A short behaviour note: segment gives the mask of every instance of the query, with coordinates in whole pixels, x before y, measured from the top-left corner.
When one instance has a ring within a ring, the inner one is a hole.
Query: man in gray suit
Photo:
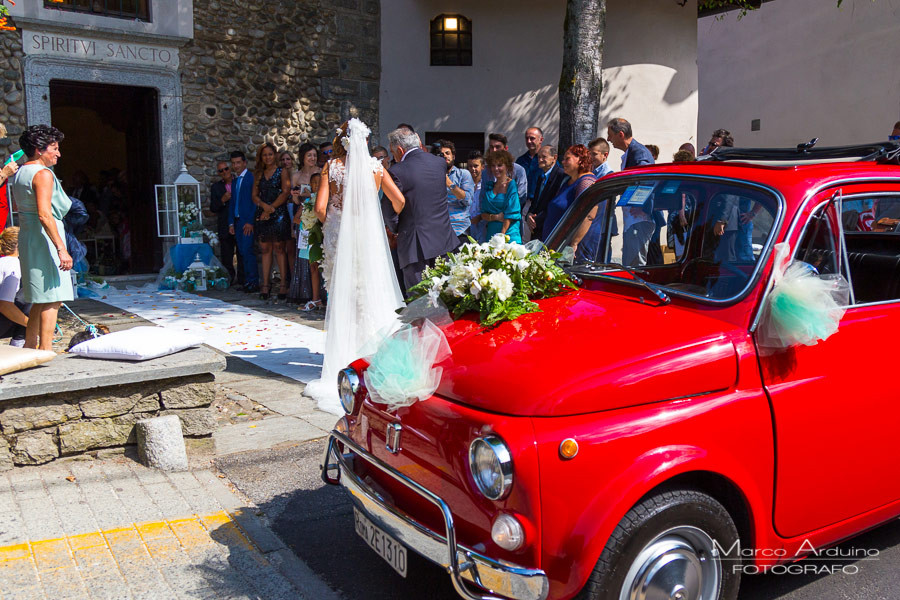
[[[404,287],[408,289],[419,282],[426,267],[433,266],[435,258],[452,251],[460,244],[451,227],[447,202],[446,163],[444,159],[422,151],[419,136],[407,128],[401,127],[391,132],[388,137],[391,152],[396,162],[389,171],[405,199],[405,205],[399,216],[397,244],[398,259],[403,275]]]

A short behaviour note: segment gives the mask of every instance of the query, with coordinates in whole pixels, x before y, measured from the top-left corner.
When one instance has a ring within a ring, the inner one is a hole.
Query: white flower
[[[504,271],[492,270],[487,276],[488,283],[489,287],[495,291],[499,300],[504,301],[508,299],[513,293],[514,289],[513,283],[509,276]]]
[[[526,260],[522,259],[517,262],[516,265],[519,271],[525,271],[530,263]]]
[[[483,287],[479,281],[476,278],[474,281],[473,279],[469,288],[469,292],[477,299],[480,298],[480,294]]]
[[[345,151],[349,151],[350,143],[349,137],[345,136],[340,139],[341,144]]]
[[[524,259],[529,254],[527,249],[524,245],[518,244],[511,244],[510,247],[511,252],[515,257],[517,259]]]
[[[488,245],[491,249],[496,250],[504,249],[506,246],[506,238],[505,234],[497,233],[492,237],[488,243]]]
[[[316,216],[315,211],[313,207],[306,204],[304,204],[303,210],[301,216],[301,221],[303,229],[309,231],[315,226],[318,221],[318,217]]]

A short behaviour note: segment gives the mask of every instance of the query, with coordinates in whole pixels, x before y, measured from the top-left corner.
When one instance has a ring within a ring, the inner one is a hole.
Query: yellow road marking
[[[65,538],[46,540],[36,542],[32,542],[31,546],[35,563],[39,571],[44,571],[48,570],[74,566],[74,561]]]
[[[92,532],[94,533],[89,533],[70,536],[67,538],[70,546],[73,551],[99,546],[106,546],[106,541],[101,532]]]
[[[139,558],[169,560],[184,552],[190,552],[220,544],[230,548],[251,549],[255,547],[226,510],[214,513],[152,522],[134,523],[128,526],[52,539],[31,541],[0,547],[0,566],[7,562],[11,566],[24,559],[41,573],[41,578],[53,571],[79,566],[85,568],[103,563],[111,556],[116,562]]]
[[[23,544],[19,544],[0,547],[0,562],[3,562],[27,557],[31,555],[30,546],[27,543]]]

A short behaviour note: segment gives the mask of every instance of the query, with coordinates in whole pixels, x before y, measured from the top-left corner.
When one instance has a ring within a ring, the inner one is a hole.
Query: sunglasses
[[[327,155],[331,155],[333,152],[333,150],[326,150],[322,151],[322,153],[327,156]]]
[[[890,141],[896,141],[900,140],[900,135],[892,135],[888,137],[889,142]]]
[[[217,172],[220,173],[230,171],[230,167],[224,167],[226,168],[218,169],[217,168]]]

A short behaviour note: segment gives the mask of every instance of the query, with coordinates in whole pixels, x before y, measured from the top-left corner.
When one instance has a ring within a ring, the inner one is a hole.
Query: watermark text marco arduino
[[[745,559],[752,558],[791,560],[786,549],[780,548],[742,548],[739,539],[726,549],[714,539],[714,548],[720,560],[738,561],[732,567],[732,571],[750,575],[757,574],[817,575],[842,573],[851,575],[859,572],[859,568],[854,564],[834,564],[833,561],[842,559],[877,560],[880,553],[879,549],[831,547],[822,549],[815,548],[809,540],[804,540],[795,556],[804,558],[803,562],[788,564],[762,565],[743,564]],[[831,564],[823,563],[828,560]]]

